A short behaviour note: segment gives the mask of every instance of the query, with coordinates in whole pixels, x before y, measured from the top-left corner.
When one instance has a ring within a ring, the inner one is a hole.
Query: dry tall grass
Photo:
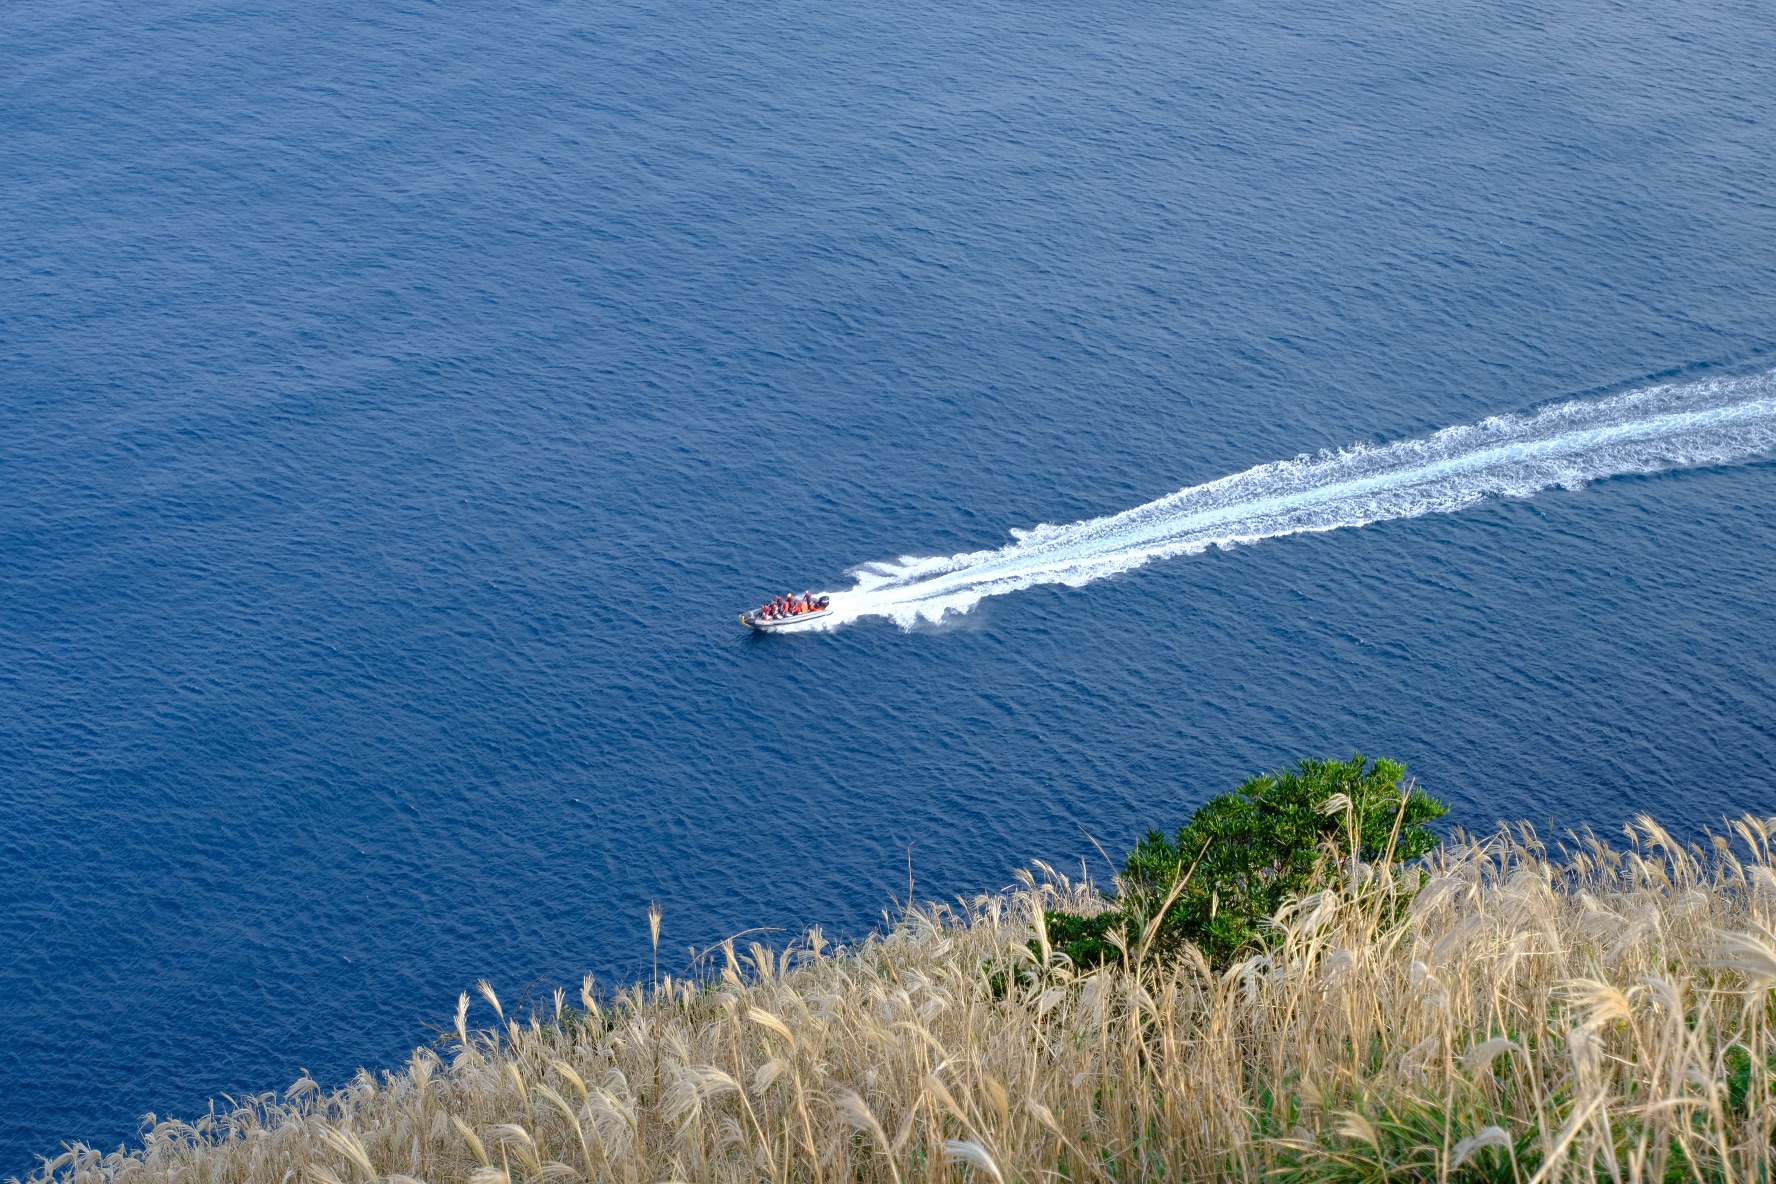
[[[65,1184],[174,1180],[205,1184],[551,1184],[769,1180],[810,1182],[1075,1181],[1321,1179],[1766,1182],[1772,1160],[1776,878],[1770,857],[1776,821],[1745,817],[1710,848],[1680,845],[1647,819],[1616,849],[1588,838],[1553,855],[1527,831],[1452,842],[1428,859],[1423,889],[1364,868],[1356,889],[1313,894],[1277,916],[1273,951],[1216,974],[1202,960],[1081,972],[1029,954],[1043,906],[1102,907],[1092,888],[1051,875],[1010,895],[912,911],[890,931],[848,949],[828,949],[816,931],[784,953],[754,946],[705,983],[670,979],[573,1010],[558,992],[552,1016],[509,1019],[484,983],[485,1004],[464,995],[443,1050],[419,1049],[405,1068],[328,1092],[309,1079],[191,1123],[158,1122],[130,1154],[72,1148],[33,1177]],[[497,1027],[470,1028],[471,1003]]]

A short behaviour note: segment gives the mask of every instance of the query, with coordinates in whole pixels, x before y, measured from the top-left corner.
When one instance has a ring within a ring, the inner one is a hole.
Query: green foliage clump
[[[1128,919],[1120,909],[1112,909],[1090,917],[1056,911],[1045,911],[1046,926],[1051,948],[1064,954],[1077,966],[1100,965],[1119,956],[1110,936],[1113,931],[1122,936],[1127,945]]]
[[[1776,1057],[1767,1058],[1762,1083],[1754,1082],[1753,1061],[1750,1055],[1743,1047],[1733,1046],[1726,1051],[1725,1060],[1727,1070],[1728,1102],[1735,1111],[1746,1112],[1748,1101],[1752,1099],[1760,1083],[1765,1096],[1776,1095]]]
[[[1413,786],[1404,786],[1405,765],[1356,756],[1347,761],[1307,759],[1252,779],[1203,805],[1171,838],[1151,830],[1124,860],[1121,893],[1113,910],[1088,918],[1053,912],[1045,916],[1051,944],[1078,964],[1099,964],[1123,956],[1118,946],[1133,951],[1146,939],[1149,953],[1173,953],[1188,942],[1198,947],[1214,966],[1224,966],[1260,942],[1260,926],[1288,899],[1305,895],[1332,879],[1345,880],[1361,865],[1397,864],[1419,858],[1439,842],[1429,824],[1446,813],[1448,806]]]

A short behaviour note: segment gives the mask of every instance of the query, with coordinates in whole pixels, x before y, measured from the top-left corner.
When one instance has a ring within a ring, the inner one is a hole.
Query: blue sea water
[[[750,638],[733,617],[774,590],[849,587],[860,564],[1000,548],[1014,530],[1106,516],[1254,465],[1653,386],[1761,380],[1776,363],[1776,24],[1766,3],[1466,2],[938,3],[258,3],[5,0],[0,23],[0,1174],[71,1138],[115,1147],[145,1112],[192,1115],[214,1097],[393,1063],[448,1018],[457,992],[485,976],[511,1001],[650,965],[645,907],[664,905],[663,962],[749,925],[862,933],[909,880],[928,898],[998,887],[1030,859],[1095,860],[1249,774],[1301,755],[1395,755],[1471,829],[1518,817],[1615,827],[1643,809],[1689,829],[1729,812],[1775,809],[1776,461],[1753,456],[1165,560],[1084,586],[1036,585],[909,631],[872,617],[820,635]]]

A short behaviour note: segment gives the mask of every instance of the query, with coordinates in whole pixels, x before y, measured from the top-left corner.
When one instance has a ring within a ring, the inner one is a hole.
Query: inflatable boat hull
[[[759,632],[773,632],[829,617],[831,613],[831,608],[823,608],[815,611],[792,615],[769,618],[761,618],[752,613],[742,613],[739,617],[740,623]]]

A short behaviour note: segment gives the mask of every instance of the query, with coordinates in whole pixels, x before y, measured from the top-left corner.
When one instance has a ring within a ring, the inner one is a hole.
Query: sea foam
[[[831,628],[866,617],[886,617],[904,627],[967,611],[982,599],[1045,584],[1084,585],[1157,560],[1305,532],[1329,530],[1458,510],[1491,496],[1522,497],[1553,487],[1573,488],[1602,478],[1748,460],[1776,451],[1776,371],[1753,376],[1664,385],[1600,399],[1565,402],[1526,415],[1504,415],[1439,431],[1431,436],[1375,446],[1364,445],[1271,463],[1188,488],[1120,513],[1065,525],[1042,525],[1012,532],[1014,541],[997,549],[869,564],[855,571],[855,586],[832,593],[834,613],[809,629]]]

